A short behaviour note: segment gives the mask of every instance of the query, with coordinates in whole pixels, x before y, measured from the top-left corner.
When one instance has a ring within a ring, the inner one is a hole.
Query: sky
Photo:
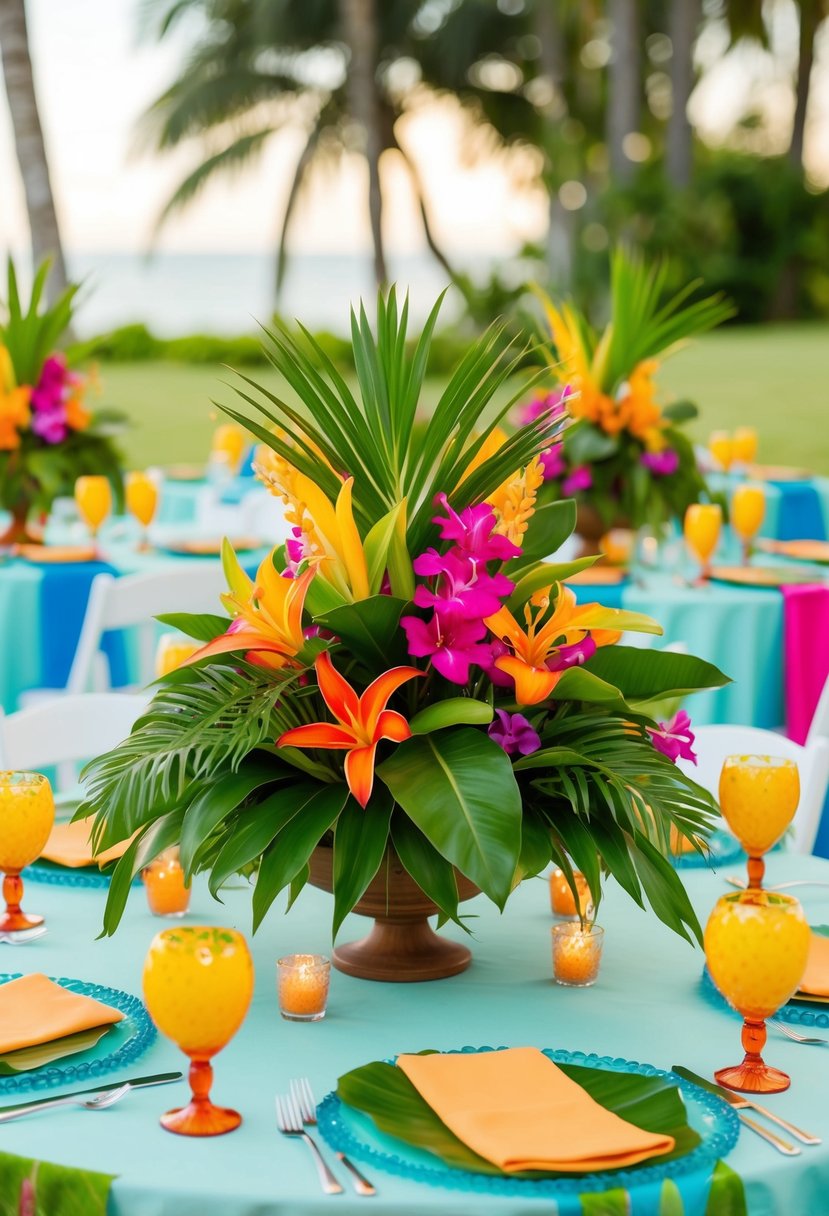
[[[66,246],[77,251],[145,251],[161,205],[193,161],[184,149],[162,158],[138,154],[134,122],[148,103],[173,78],[185,44],[183,37],[163,45],[138,39],[138,0],[27,0],[36,83]],[[450,108],[433,107],[403,133],[420,164],[435,207],[435,227],[440,238],[455,252],[510,253],[524,241],[544,235],[548,207],[541,191],[518,186],[496,161],[468,166],[460,162],[461,124]],[[165,227],[157,248],[182,252],[272,250],[300,136],[290,130],[270,145],[255,174],[211,186],[185,216]],[[710,69],[693,102],[693,113],[707,137],[716,140],[752,98],[766,106],[779,138],[785,139],[792,104],[779,69],[755,56],[723,56],[724,47],[713,34],[699,50]],[[319,178],[303,200],[290,243],[295,251],[337,252],[366,250],[370,242],[365,219],[363,166],[353,163],[333,178]],[[27,229],[5,98],[0,92],[0,247],[25,248]],[[387,240],[392,251],[417,252],[423,244],[419,221],[402,166],[391,160],[384,164]],[[823,64],[815,90],[809,152],[812,175],[821,185],[829,183],[829,35],[821,47]],[[783,27],[780,44],[794,52],[793,30]]]

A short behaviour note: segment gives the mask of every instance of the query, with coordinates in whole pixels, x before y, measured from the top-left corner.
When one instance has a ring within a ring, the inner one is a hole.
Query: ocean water
[[[150,258],[142,255],[68,253],[69,275],[84,282],[83,296],[77,312],[77,333],[82,338],[134,322],[144,322],[162,338],[200,332],[232,335],[256,332],[258,322],[268,323],[275,306],[275,259],[259,254],[158,254]],[[297,255],[292,257],[281,294],[280,311],[285,317],[298,318],[310,328],[347,333],[350,306],[363,298],[372,317],[374,292],[369,255]],[[449,283],[445,272],[428,254],[390,257],[390,275],[400,290],[409,290],[412,322],[422,322],[438,295]],[[442,314],[448,322],[462,310],[459,293],[452,287]],[[480,276],[487,273],[489,258],[469,259],[462,268]]]

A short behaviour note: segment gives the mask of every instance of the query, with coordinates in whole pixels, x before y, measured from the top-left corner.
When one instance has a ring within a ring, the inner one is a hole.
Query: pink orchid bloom
[[[468,682],[470,665],[474,663],[484,667],[491,662],[491,648],[480,641],[488,632],[482,620],[466,620],[454,614],[441,614],[436,611],[428,622],[413,616],[402,617],[400,623],[406,632],[409,654],[415,657],[430,657],[433,665],[438,672],[451,682],[462,685]]]
[[[495,718],[489,727],[487,733],[508,755],[528,755],[538,750],[541,745],[541,739],[526,717],[519,713],[511,714],[501,709],[495,709]]]
[[[446,494],[442,493],[436,496],[436,503],[442,506],[447,513],[445,517],[438,515],[431,521],[441,527],[441,539],[453,541],[460,554],[483,563],[492,560],[505,561],[521,555],[522,550],[505,537],[491,534],[497,522],[492,508],[486,503],[464,508],[459,514],[450,506]]]
[[[498,611],[502,600],[512,592],[515,584],[503,574],[489,575],[484,564],[472,559],[463,559],[452,552],[442,555],[431,549],[414,560],[413,566],[415,573],[422,577],[437,578],[437,589],[433,590],[423,585],[417,586],[413,599],[417,607],[438,609],[443,612],[458,611],[468,618],[489,616]]]
[[[686,711],[680,710],[670,722],[660,722],[657,728],[647,728],[655,748],[675,762],[680,758],[697,764],[697,757],[692,749],[696,737],[691,729],[691,720]]]

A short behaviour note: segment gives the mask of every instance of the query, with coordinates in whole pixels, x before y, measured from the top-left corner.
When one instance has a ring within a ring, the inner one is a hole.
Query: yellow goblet
[[[735,458],[733,440],[730,434],[722,429],[710,433],[708,444],[709,451],[717,463],[724,471],[728,471]]]
[[[763,855],[777,843],[793,819],[799,802],[800,786],[798,767],[794,761],[780,757],[749,755],[732,755],[725,759],[721,772],[719,786],[719,800],[723,815],[748,855],[748,887],[761,889],[765,868]]]
[[[247,443],[247,437],[245,431],[239,426],[232,424],[224,424],[217,427],[214,432],[211,448],[212,455],[221,454],[225,455],[234,472],[237,472]]]
[[[254,983],[253,963],[244,937],[233,929],[197,926],[164,929],[153,939],[144,965],[143,988],[147,1009],[159,1030],[174,1041],[190,1058],[191,1102],[185,1107],[169,1111],[159,1120],[165,1129],[182,1135],[207,1136],[233,1131],[241,1122],[241,1115],[234,1110],[214,1106],[209,1097],[213,1076],[211,1060],[230,1040],[242,1024],[250,1003]]]
[[[129,512],[134,516],[141,526],[139,549],[149,548],[147,531],[156,514],[159,494],[156,480],[150,474],[143,472],[129,472],[126,477],[125,488],[126,505]]]
[[[734,530],[741,540],[743,552],[743,563],[748,565],[752,542],[759,531],[765,515],[765,494],[762,486],[742,485],[735,490],[731,500],[731,523]]]
[[[4,874],[3,895],[6,905],[5,912],[0,922],[0,932],[13,932],[31,928],[42,923],[44,918],[38,915],[25,915],[20,906],[23,890],[20,872],[39,857],[49,837],[54,821],[54,799],[49,781],[45,776],[30,772],[0,771],[0,869]]]
[[[688,506],[684,520],[684,537],[690,551],[700,564],[700,582],[709,578],[710,561],[719,540],[722,524],[722,510],[718,504],[709,504],[695,503]]]
[[[761,1055],[766,1039],[765,1019],[771,1017],[797,990],[805,969],[809,950],[810,928],[799,902],[791,896],[754,890],[725,895],[719,899],[709,918],[704,935],[705,953],[709,971],[719,991],[743,1017],[742,1041],[745,1057],[741,1064],[718,1070],[714,1075],[719,1084],[741,1091],[768,1093],[779,1092],[789,1087],[790,1079],[786,1073],[765,1064]]]
[[[745,465],[753,463],[756,459],[758,448],[758,433],[754,427],[744,426],[736,429],[733,434],[732,441],[732,453],[734,462]]]
[[[112,509],[112,493],[109,480],[100,474],[78,477],[75,483],[75,499],[79,512],[89,528],[93,539],[96,539],[100,527]]]
[[[176,633],[165,633],[159,638],[155,658],[155,672],[157,678],[161,678],[179,667],[199,649],[201,644]]]

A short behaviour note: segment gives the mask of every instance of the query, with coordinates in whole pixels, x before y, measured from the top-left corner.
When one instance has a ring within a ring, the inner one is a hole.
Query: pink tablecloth
[[[785,586],[781,588],[784,599],[785,690],[787,734],[796,742],[805,743],[813,715],[829,672],[829,587],[818,584]]]

